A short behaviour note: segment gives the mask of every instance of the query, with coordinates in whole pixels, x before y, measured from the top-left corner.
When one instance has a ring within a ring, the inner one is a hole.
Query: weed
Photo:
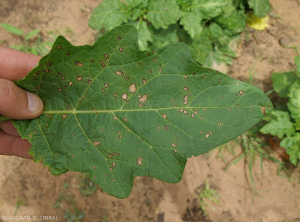
[[[89,174],[82,174],[80,177],[83,179],[80,182],[80,186],[79,190],[83,196],[89,196],[93,194],[96,190],[97,188],[96,183],[94,183],[91,179],[90,181],[90,177]]]
[[[0,26],[8,32],[21,37],[22,44],[20,45],[16,45],[10,46],[11,48],[19,50],[27,53],[31,53],[37,55],[44,55],[50,51],[48,50],[52,47],[53,43],[53,42],[46,41],[42,41],[41,36],[42,35],[39,35],[40,30],[39,29],[35,29],[31,31],[25,35],[23,31],[20,29],[9,24],[4,23],[0,23]],[[2,43],[6,41],[7,40],[2,40]],[[33,42],[35,38],[36,40],[37,41]]]
[[[199,195],[198,199],[200,203],[200,206],[205,215],[207,215],[207,212],[204,207],[205,205],[209,207],[214,210],[215,208],[208,203],[207,200],[207,199],[211,202],[213,202],[217,204],[219,204],[219,195],[216,191],[211,189],[209,185],[208,181],[206,178],[205,186],[204,188]]]
[[[22,198],[18,199],[15,205],[15,207],[13,216],[15,216],[19,207],[21,206],[25,206],[26,205],[26,201]]]

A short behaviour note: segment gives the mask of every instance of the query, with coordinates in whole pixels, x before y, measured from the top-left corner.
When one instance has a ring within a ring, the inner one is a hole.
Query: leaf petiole
[[[0,116],[0,122],[2,122],[6,121],[11,120],[11,118],[1,115]]]

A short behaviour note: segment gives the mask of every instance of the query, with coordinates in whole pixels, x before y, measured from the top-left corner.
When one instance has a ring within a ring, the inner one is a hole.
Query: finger
[[[33,157],[29,155],[29,153],[28,152],[31,146],[31,145],[27,140],[20,138],[22,137],[17,137],[10,135],[5,134],[5,133],[0,131],[0,155],[14,155],[20,157],[31,159],[33,159]]]
[[[4,79],[0,79],[0,114],[1,114],[10,118],[17,119],[30,119],[35,118],[41,114],[43,110],[43,103],[40,98],[36,95],[28,92],[18,87],[12,82]]]
[[[41,57],[32,54],[26,53],[20,51],[5,47],[0,47],[0,78],[8,79],[9,80],[14,81],[25,77],[38,63]]]
[[[0,122],[0,129],[5,133],[9,135],[16,136],[20,136],[18,132],[14,126],[12,122],[13,121],[6,121],[4,122]]]

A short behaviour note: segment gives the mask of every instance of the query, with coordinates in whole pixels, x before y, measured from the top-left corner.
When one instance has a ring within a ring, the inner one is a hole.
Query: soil
[[[253,191],[253,184],[250,180],[247,161],[242,160],[225,171],[226,163],[234,159],[233,155],[228,152],[223,153],[223,159],[218,158],[219,153],[217,149],[209,154],[188,159],[182,181],[176,184],[170,184],[148,177],[136,177],[131,195],[126,200],[118,199],[108,195],[99,188],[90,196],[82,195],[81,191],[83,178],[77,172],[69,172],[59,176],[52,176],[45,167],[30,160],[14,157],[0,156],[0,221],[4,221],[3,216],[13,216],[17,201],[23,199],[26,204],[18,206],[16,216],[34,216],[48,222],[53,216],[57,216],[57,221],[66,221],[66,209],[74,213],[85,212],[83,221],[118,221],[189,222],[194,221],[247,222],[293,222],[300,221],[300,188],[299,184],[300,176],[299,168],[290,168],[291,178],[279,176],[277,170],[277,166],[273,161],[263,160],[263,171],[258,158],[253,167],[254,180],[258,191]],[[298,55],[294,47],[300,48],[300,2],[296,0],[271,0],[273,9],[269,17],[269,28],[263,31],[257,31],[250,29],[243,35],[243,39],[238,49],[238,58],[234,60],[234,64],[226,69],[219,68],[235,78],[245,81],[249,81],[249,70],[256,74],[251,82],[266,92],[272,89],[271,74],[275,72],[289,71],[295,68],[294,63],[294,56]],[[52,35],[63,35],[75,45],[93,44],[96,33],[88,27],[88,19],[94,7],[98,5],[100,1],[92,0],[39,0],[0,0],[0,22],[11,24],[20,28],[26,33],[35,28],[40,28],[43,41],[53,41]],[[204,188],[207,179],[211,188],[219,193],[219,205],[208,201],[214,210],[206,205],[207,216],[201,208],[198,196]],[[9,46],[21,43],[21,39],[0,29],[0,40],[7,40],[1,45]],[[63,200],[60,204],[56,204],[59,198]],[[241,148],[237,147],[237,153],[241,153]],[[50,218],[39,216],[52,216]],[[88,182],[88,186],[93,185]]]

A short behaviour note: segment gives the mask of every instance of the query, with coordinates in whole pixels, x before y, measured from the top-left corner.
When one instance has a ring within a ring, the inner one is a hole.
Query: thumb
[[[42,113],[43,109],[43,103],[40,98],[36,95],[32,93],[26,91],[20,88],[10,81],[5,79],[0,79],[0,114],[8,117],[14,119],[30,119],[38,117]]]

